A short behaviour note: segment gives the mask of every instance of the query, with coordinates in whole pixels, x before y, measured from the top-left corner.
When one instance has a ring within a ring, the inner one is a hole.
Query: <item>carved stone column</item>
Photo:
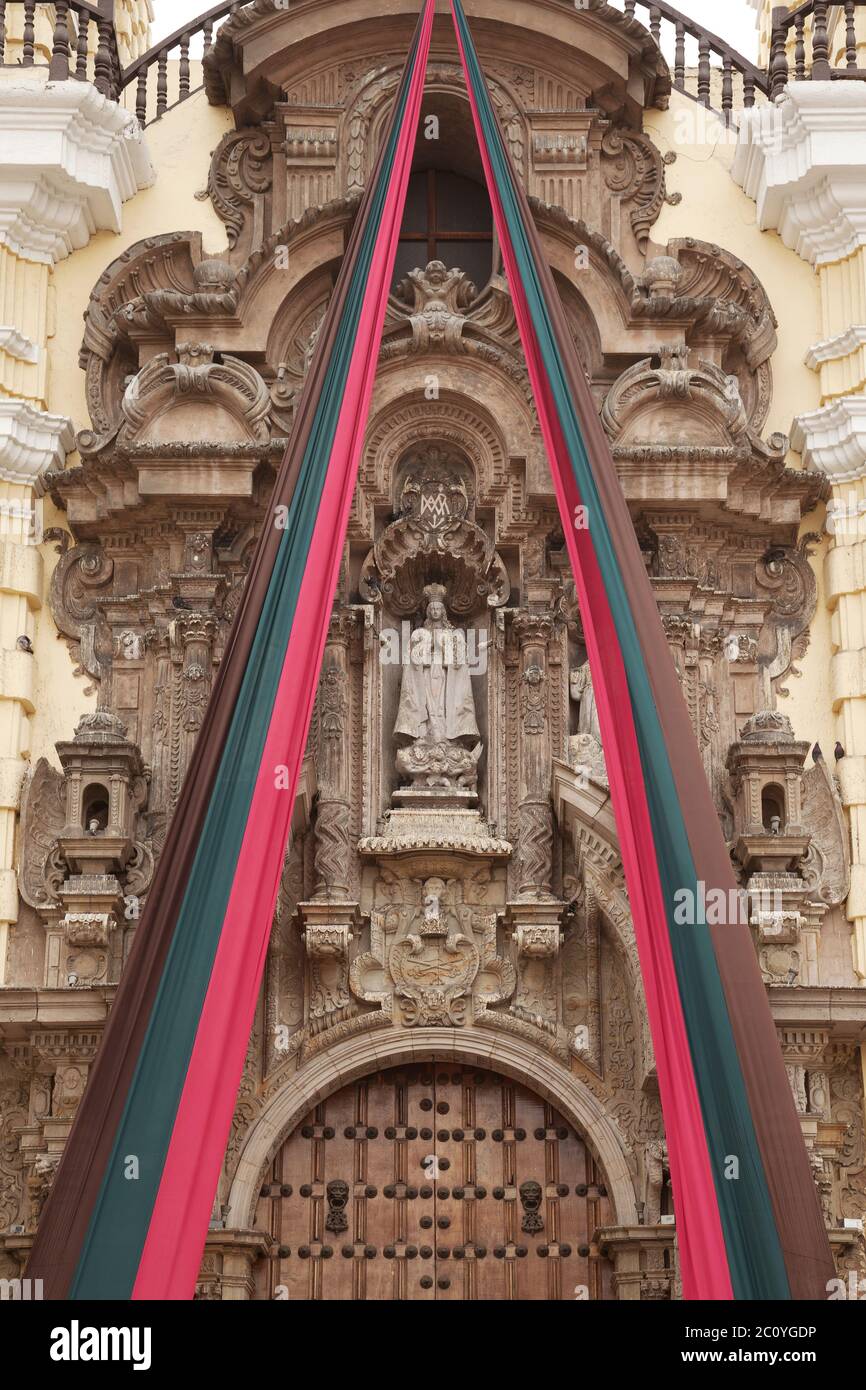
[[[513,632],[519,647],[520,691],[519,714],[520,782],[517,900],[508,904],[505,919],[514,943],[518,981],[511,1011],[546,1030],[555,1031],[559,1021],[560,993],[558,986],[562,904],[556,902],[552,893],[554,828],[550,788],[552,746],[549,711],[549,643],[554,634],[554,617],[548,612],[522,611],[513,618]]]
[[[331,620],[319,687],[318,799],[315,836],[315,863],[316,885],[313,900],[347,901],[349,897],[350,857],[351,744],[349,650],[356,622],[355,613],[335,610]]]
[[[551,614],[525,611],[517,614],[513,621],[513,631],[520,648],[520,774],[518,899],[551,901],[553,838],[553,818],[550,797],[550,764],[552,755],[549,724],[548,697],[548,643],[553,634],[554,622]]]
[[[605,1228],[596,1232],[592,1240],[602,1256],[612,1261],[614,1268],[613,1282],[616,1298],[621,1301],[669,1301],[674,1293],[675,1278],[673,1264],[674,1226],[662,1225]],[[665,1250],[669,1256],[668,1264],[664,1262]]]
[[[151,724],[151,803],[153,807],[161,809],[171,803],[171,734],[172,712],[172,666],[170,646],[166,632],[153,629],[147,635],[146,641],[154,654],[156,663]]]
[[[211,692],[213,669],[213,646],[217,630],[216,620],[207,614],[195,612],[184,615],[176,620],[176,632],[182,654],[181,692],[179,706],[182,750],[180,770],[173,787],[173,799],[176,799],[202,723]]]
[[[359,904],[349,901],[351,851],[350,822],[352,750],[351,740],[350,646],[355,634],[357,613],[336,608],[332,615],[319,684],[317,765],[319,794],[316,813],[314,869],[316,885],[312,901],[297,905],[310,973],[308,1024],[312,1033],[318,1033],[349,1017],[353,1007],[348,982],[349,948],[358,924]]]
[[[217,1230],[208,1234],[195,1294],[196,1301],[250,1301],[255,1291],[254,1266],[259,1259],[268,1258],[274,1243],[272,1237],[263,1232],[255,1230]]]

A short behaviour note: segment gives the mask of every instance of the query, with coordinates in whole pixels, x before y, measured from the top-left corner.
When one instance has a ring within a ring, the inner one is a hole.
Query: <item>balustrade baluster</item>
[[[0,64],[5,63],[6,24],[5,26],[6,12],[6,0],[0,0]]]
[[[97,21],[98,43],[94,68],[94,85],[105,96],[110,98],[112,94],[113,63],[112,58],[113,25],[110,20],[100,19]]]
[[[214,25],[212,20],[207,20],[203,26],[204,48],[204,57],[210,52],[213,46],[213,33]]]
[[[799,81],[805,80],[806,76],[805,15],[797,15],[795,22],[796,39],[795,50],[795,79]]]
[[[815,0],[813,16],[812,45],[812,80],[829,80],[831,76],[831,66],[829,60],[829,38],[827,26],[827,15],[828,5],[827,0]]]
[[[36,0],[25,0],[24,9],[24,20],[22,44],[22,61],[24,66],[30,66],[34,64],[35,50],[35,18]]]
[[[661,42],[661,11],[655,6],[650,6],[650,31],[656,43],[660,46]]]
[[[157,102],[157,118],[161,117],[167,109],[168,101],[168,88],[167,71],[168,59],[167,50],[163,49],[159,54],[158,63]]]
[[[77,56],[75,76],[77,80],[87,81],[90,18],[85,12],[81,11],[77,13],[78,33],[76,52]]]
[[[682,20],[676,22],[675,74],[674,81],[675,86],[683,90],[685,89],[685,26]]]
[[[635,16],[636,0],[626,0],[625,7],[625,15],[630,18],[634,18]]]
[[[729,126],[732,120],[733,98],[733,59],[727,54],[723,54],[722,102],[722,109],[725,125]]]
[[[148,68],[142,68],[137,76],[136,115],[142,129],[146,126],[147,118],[148,76]]]
[[[49,81],[66,81],[69,77],[69,59],[70,51],[68,21],[68,12],[69,6],[66,0],[57,0],[55,7],[55,18],[52,47],[52,54],[49,66]]]
[[[856,6],[853,0],[846,0],[845,8],[846,16],[846,62],[848,70],[857,68],[857,44],[856,21]]]
[[[770,99],[775,99],[784,89],[788,81],[788,64],[786,48],[787,30],[784,23],[787,13],[785,9],[778,7],[773,10],[773,22],[769,73]]]
[[[183,102],[190,94],[190,63],[189,59],[190,43],[190,34],[185,34],[181,41],[181,51],[179,73],[179,99]]]
[[[709,40],[702,36],[699,41],[698,84],[698,102],[706,107],[710,107],[710,78],[711,74],[710,61],[710,47]]]
[[[744,108],[749,109],[753,108],[755,104],[756,81],[754,75],[744,75]]]

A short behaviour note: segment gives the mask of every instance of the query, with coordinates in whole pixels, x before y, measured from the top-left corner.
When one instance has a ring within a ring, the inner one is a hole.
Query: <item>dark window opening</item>
[[[450,269],[459,266],[482,291],[492,274],[493,236],[492,211],[486,191],[482,186],[465,176],[435,169],[414,172],[410,178],[403,224],[397,253],[394,284],[399,284],[411,270],[435,260],[441,261]]]
[[[764,788],[762,794],[762,819],[765,830],[772,834],[780,834],[784,833],[786,819],[785,806],[785,794],[781,787],[775,785],[771,785]]]
[[[98,784],[93,784],[85,790],[82,801],[83,809],[83,822],[86,830],[90,833],[101,833],[107,829],[109,821],[109,803],[108,794],[105,788]]]

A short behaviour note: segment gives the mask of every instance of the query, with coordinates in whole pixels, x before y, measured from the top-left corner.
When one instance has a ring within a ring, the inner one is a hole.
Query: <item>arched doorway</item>
[[[593,1231],[614,1219],[605,1177],[583,1139],[551,1104],[519,1081],[476,1065],[442,1061],[390,1068],[359,1078],[317,1104],[278,1149],[256,1211],[256,1226],[275,1238],[275,1257],[256,1270],[256,1297],[298,1300],[567,1300],[611,1297],[611,1267],[590,1248]]]

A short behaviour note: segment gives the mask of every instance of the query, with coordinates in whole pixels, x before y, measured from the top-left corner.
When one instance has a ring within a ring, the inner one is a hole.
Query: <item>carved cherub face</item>
[[[429,603],[427,610],[427,615],[430,620],[436,622],[441,622],[445,620],[446,616],[446,612],[444,604],[438,600],[434,600]]]

